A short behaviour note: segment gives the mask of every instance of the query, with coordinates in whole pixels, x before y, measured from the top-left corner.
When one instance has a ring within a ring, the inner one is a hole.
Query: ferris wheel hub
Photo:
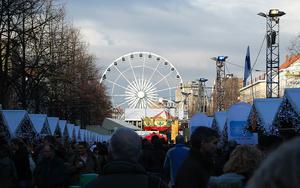
[[[139,91],[137,94],[138,98],[142,99],[143,98],[145,97],[145,92],[143,91]]]

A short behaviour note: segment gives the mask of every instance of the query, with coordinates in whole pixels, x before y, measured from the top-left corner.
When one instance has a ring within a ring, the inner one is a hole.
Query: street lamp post
[[[182,118],[187,119],[189,118],[188,113],[188,109],[187,100],[188,96],[192,93],[182,92],[181,93],[184,97],[183,103],[184,107],[184,117]]]
[[[258,13],[258,15],[263,17],[266,18],[266,35],[267,39],[266,52],[266,97],[269,98],[275,97],[279,97],[279,91],[280,87],[279,78],[279,60],[280,62],[279,55],[279,18],[286,14],[282,11],[277,10],[279,9],[272,9],[267,13]]]
[[[203,113],[207,112],[206,111],[206,99],[205,86],[205,82],[206,82],[209,80],[205,78],[200,78],[199,81],[199,89],[198,93],[199,101],[198,99],[199,104],[197,105],[199,105],[198,110],[199,111]]]

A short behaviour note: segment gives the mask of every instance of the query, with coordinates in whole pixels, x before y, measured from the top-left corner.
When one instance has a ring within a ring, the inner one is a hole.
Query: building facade
[[[227,110],[231,105],[236,103],[240,100],[239,97],[240,93],[239,92],[240,88],[242,88],[243,82],[242,78],[239,78],[231,74],[227,74],[224,80],[224,109]],[[208,115],[213,115],[217,110],[217,100],[216,102],[217,97],[217,93],[215,89],[213,89],[212,96],[209,105]]]
[[[286,56],[286,59],[284,63],[280,65],[279,75],[280,89],[279,93],[279,97],[282,97],[284,93],[284,89],[287,88],[300,88],[300,54],[296,55],[290,56]],[[266,98],[266,78],[265,74],[263,74],[258,77],[256,77],[253,81],[253,83],[249,83],[244,87],[240,89],[240,100],[245,102],[252,103],[254,98]]]

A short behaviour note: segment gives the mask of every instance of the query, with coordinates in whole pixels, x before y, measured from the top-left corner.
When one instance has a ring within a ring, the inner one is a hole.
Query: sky
[[[212,85],[216,76],[215,62],[210,58],[222,55],[228,56],[226,69],[226,73],[232,73],[237,76],[243,77],[243,69],[247,46],[250,46],[252,66],[257,56],[259,57],[254,69],[265,70],[265,56],[266,50],[264,45],[259,56],[258,55],[266,30],[266,22],[265,18],[258,16],[259,11],[267,13],[269,9],[278,8],[286,13],[280,20],[280,62],[283,63],[291,42],[300,32],[299,0],[183,0],[64,0],[67,17],[81,32],[83,40],[89,44],[89,52],[96,56],[98,66],[104,69],[116,59],[130,52],[143,51],[152,52],[163,57],[172,63],[181,75],[184,82],[191,80],[196,80],[202,77],[209,79],[208,85]]]

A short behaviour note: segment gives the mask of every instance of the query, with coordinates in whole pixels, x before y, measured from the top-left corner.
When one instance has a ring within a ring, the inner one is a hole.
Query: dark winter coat
[[[144,168],[140,165],[136,163],[132,163],[123,161],[113,161],[104,166],[103,173],[98,178],[87,185],[86,188],[99,188],[97,187],[106,188],[118,188],[122,187],[127,188],[154,188],[168,188],[168,186],[159,178],[155,176],[151,176],[147,174]]]
[[[242,188],[245,186],[245,182],[246,178],[242,175],[235,173],[226,173],[222,175],[217,177],[211,177],[209,181],[208,188]]]
[[[68,174],[66,169],[67,169],[62,160],[56,157],[55,157],[51,160],[41,160],[37,166],[36,167],[34,172],[34,176],[33,180],[35,185],[39,188],[59,188],[66,187],[68,183]]]
[[[12,159],[14,162],[17,172],[18,179],[19,181],[24,180],[31,180],[32,176],[32,173],[30,167],[29,154],[25,147],[23,148],[18,150],[13,154]]]
[[[6,156],[7,157],[1,156],[0,157],[0,187],[3,188],[15,188],[16,186],[17,173],[15,167],[15,166],[12,160]]]
[[[94,173],[99,173],[100,168],[97,160],[93,155],[92,153],[88,152],[86,161],[85,162],[81,159],[79,155],[76,154],[71,157],[69,161],[70,161],[70,170],[71,176],[70,181],[71,185],[78,185],[80,181],[80,176],[81,174]]]
[[[175,187],[178,188],[206,188],[209,180],[209,176],[213,175],[213,162],[211,157],[206,156],[198,151],[191,149],[189,155],[186,159],[182,164],[177,173]]]

